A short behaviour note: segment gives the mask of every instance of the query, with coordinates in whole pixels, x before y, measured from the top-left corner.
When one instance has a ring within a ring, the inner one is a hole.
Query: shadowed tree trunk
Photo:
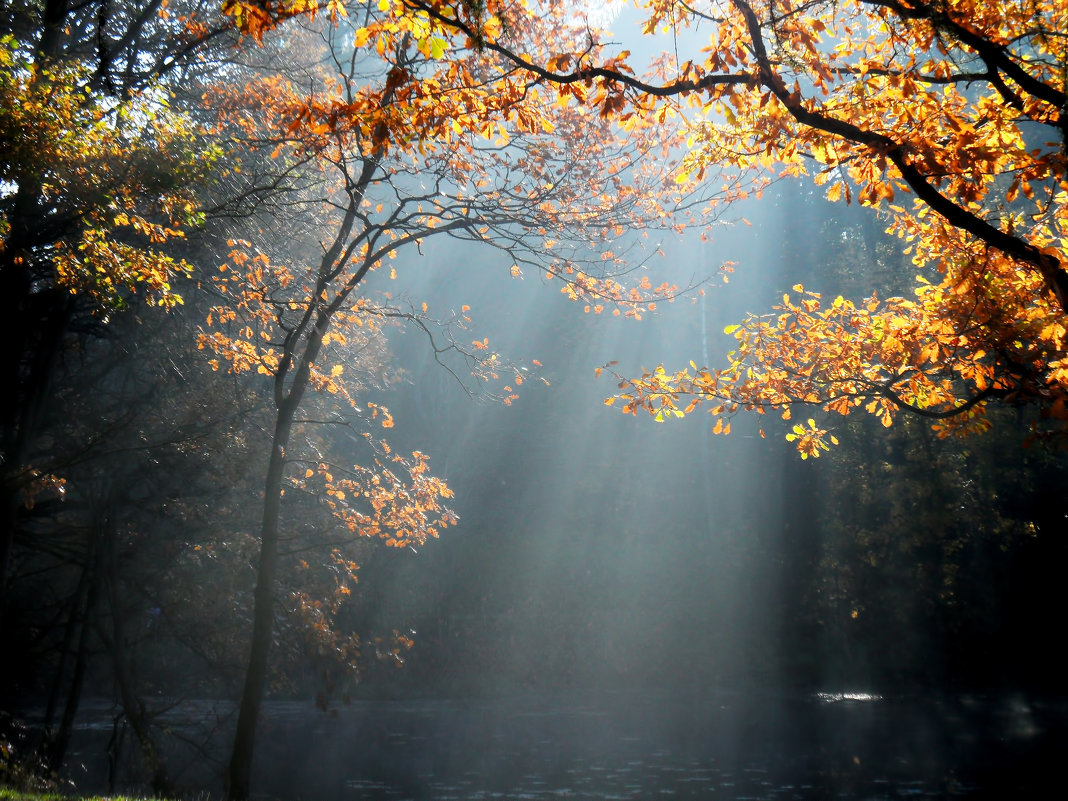
[[[125,716],[134,732],[143,760],[151,775],[151,788],[157,796],[173,795],[173,788],[165,762],[152,735],[144,704],[137,694],[127,650],[127,636],[125,624],[125,614],[119,593],[118,583],[119,579],[116,543],[116,527],[112,508],[110,502],[103,511],[101,519],[101,531],[104,573],[103,580],[107,591],[106,596],[110,614],[110,631],[105,626],[103,620],[99,621],[98,631],[112,657],[114,676]]]
[[[288,444],[294,415],[306,385],[306,378],[297,397],[293,387],[287,402],[279,408],[265,486],[264,514],[262,523],[257,583],[254,593],[254,613],[251,645],[229,770],[228,793],[230,799],[247,799],[250,791],[255,732],[266,686],[269,651],[272,634],[274,610],[274,586],[278,555],[279,523],[286,448]]]
[[[56,704],[63,686],[68,655],[77,629],[77,646],[73,654],[74,662],[69,686],[59,727],[49,735],[47,756],[50,769],[58,772],[64,761],[75,719],[80,703],[88,661],[89,635],[93,625],[102,581],[103,537],[103,528],[96,519],[91,527],[89,547],[79,584],[72,602],[61,648],[60,660],[50,696],[44,724],[46,733],[51,728]]]

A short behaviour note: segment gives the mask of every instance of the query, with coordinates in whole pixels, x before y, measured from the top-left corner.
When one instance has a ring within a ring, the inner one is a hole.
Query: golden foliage
[[[644,164],[661,155],[649,136],[671,120],[685,120],[689,142],[671,183],[681,189],[713,177],[720,184],[710,206],[735,201],[775,177],[810,175],[832,201],[857,202],[880,209],[893,233],[905,240],[921,276],[915,299],[824,300],[797,287],[769,317],[750,316],[734,331],[738,345],[725,369],[655,370],[623,383],[617,399],[626,413],[645,408],[659,420],[688,413],[706,401],[722,416],[744,409],[777,409],[786,417],[798,402],[843,414],[862,407],[888,426],[900,409],[930,416],[942,436],[983,429],[983,406],[991,399],[1036,403],[1053,419],[1065,417],[1068,191],[1066,64],[1068,60],[1067,0],[947,0],[934,4],[879,0],[715,0],[696,6],[662,0],[640,1],[646,35],[695,28],[708,42],[689,62],[667,52],[644,77],[595,29],[546,41],[546,30],[563,32],[574,9],[566,3],[470,3],[445,0],[383,0],[355,35],[355,44],[384,56],[407,42],[438,68],[422,72],[397,65],[384,88],[355,97],[346,105],[309,106],[303,119],[311,131],[359,130],[368,147],[423,153],[445,145],[464,153],[475,135],[505,146],[510,136],[557,132],[598,118],[630,137]],[[637,318],[655,297],[674,297],[675,287],[627,286],[560,259],[547,272],[566,281],[561,291],[595,314],[614,302]],[[805,454],[823,438],[814,425],[793,434]],[[640,216],[647,219],[666,196],[662,189],[649,191]],[[591,184],[566,200],[598,197]],[[552,231],[545,231],[544,249],[558,247]],[[599,195],[618,203],[623,189]],[[606,260],[624,260],[606,246]]]
[[[689,115],[689,149],[676,178],[682,185],[716,176],[726,184],[810,175],[832,201],[857,201],[890,218],[889,230],[906,241],[922,279],[914,300],[870,298],[855,304],[840,297],[830,304],[798,287],[768,317],[749,317],[733,331],[738,343],[726,369],[692,368],[670,373],[660,368],[623,384],[617,400],[626,413],[643,407],[659,420],[684,414],[706,401],[722,416],[744,409],[777,410],[789,418],[792,404],[804,404],[843,414],[862,407],[886,425],[904,408],[932,418],[941,436],[984,429],[984,405],[991,399],[1038,404],[1046,416],[1063,421],[1066,395],[1064,334],[1068,301],[1068,177],[1066,95],[1068,4],[1065,0],[905,2],[894,0],[787,0],[776,3],[722,0],[696,5],[644,0],[645,34],[699,27],[707,46],[685,64],[669,53],[658,71],[639,79],[594,36],[586,51],[538,61],[501,38],[497,44],[521,66],[566,97],[599,104],[603,112],[648,123],[667,111]],[[804,455],[818,455],[823,435],[814,424],[790,435]],[[413,2],[445,19],[464,17],[435,3]]]
[[[0,213],[1,250],[21,246],[27,250],[8,255],[22,261],[36,258],[25,243],[29,242],[46,255],[53,278],[72,292],[104,306],[123,305],[127,294],[138,293],[162,307],[182,302],[170,285],[174,277],[189,274],[189,265],[166,254],[163,249],[170,240],[182,238],[201,218],[190,185],[213,166],[216,149],[197,147],[194,125],[185,117],[169,108],[164,89],[152,86],[119,102],[87,89],[89,69],[79,64],[34,65],[25,60],[12,36],[0,38],[0,182],[8,192],[36,193],[35,208],[44,210],[56,236],[47,242],[38,241],[50,228],[42,219],[35,232],[15,231],[5,213]]]

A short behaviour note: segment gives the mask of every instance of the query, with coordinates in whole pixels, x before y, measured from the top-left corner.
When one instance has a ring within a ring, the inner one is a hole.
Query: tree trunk
[[[46,729],[50,728],[57,696],[63,680],[67,655],[76,625],[80,625],[72,675],[59,728],[51,735],[48,747],[49,768],[57,773],[63,763],[80,702],[88,661],[89,634],[94,618],[101,582],[103,549],[101,540],[102,532],[98,526],[94,526],[82,578],[87,587],[79,587],[73,602],[56,679],[56,684],[49,700],[49,708],[46,718]],[[84,592],[85,597],[84,606],[81,601]]]
[[[104,579],[111,616],[111,633],[105,633],[101,624],[101,636],[111,653],[115,670],[115,678],[125,716],[136,736],[142,757],[152,776],[151,785],[154,794],[158,796],[172,795],[173,788],[165,763],[153,738],[143,703],[136,693],[132,672],[125,650],[126,640],[124,617],[118,590],[118,574],[114,522],[110,515],[110,509],[105,509],[102,524],[105,575]]]
[[[254,600],[252,639],[228,776],[228,798],[232,801],[247,801],[250,791],[255,732],[266,684],[274,611],[274,585],[277,563],[282,491],[287,449],[294,420],[310,381],[311,368],[317,359],[333,315],[363,278],[373,261],[366,261],[362,269],[355,273],[329,304],[309,308],[300,323],[289,332],[274,380],[274,396],[277,412],[271,452],[265,483],[260,554]],[[314,297],[324,297],[330,281],[350,255],[344,252],[365,190],[374,172],[374,161],[365,162],[354,189],[350,190],[349,205],[332,244],[322,256]],[[286,381],[291,374],[292,378],[287,390]]]
[[[38,429],[41,414],[49,395],[56,361],[74,309],[73,297],[63,290],[48,290],[21,298],[5,298],[3,331],[10,348],[0,364],[0,374],[7,382],[0,405],[0,496],[0,633],[1,637],[19,511],[23,504],[21,493],[30,482],[26,461]],[[6,275],[0,284],[3,291],[15,284],[29,286],[22,280],[14,282]]]
[[[277,562],[282,482],[285,464],[285,450],[291,430],[294,409],[283,408],[278,413],[265,486],[264,511],[261,530],[261,544],[256,587],[254,593],[254,616],[249,658],[238,718],[229,770],[228,797],[233,801],[243,801],[249,797],[255,732],[267,678],[269,648],[272,636],[274,605],[274,584]]]

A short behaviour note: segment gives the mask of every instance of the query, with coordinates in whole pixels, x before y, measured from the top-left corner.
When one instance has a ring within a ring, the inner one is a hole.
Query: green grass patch
[[[0,801],[147,801],[146,799],[127,796],[86,796],[66,795],[55,792],[32,792],[0,787]]]

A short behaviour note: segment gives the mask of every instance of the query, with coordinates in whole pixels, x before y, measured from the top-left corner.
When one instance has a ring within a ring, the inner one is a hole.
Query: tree
[[[164,409],[158,395],[188,354],[168,338],[163,365],[115,339],[149,339],[142,319],[123,315],[142,302],[173,311],[197,285],[184,281],[197,260],[217,260],[204,241],[191,245],[188,234],[223,215],[243,214],[288,187],[274,171],[246,180],[225,141],[208,132],[200,94],[209,81],[232,70],[239,39],[217,3],[179,0],[169,2],[81,4],[50,2],[5,4],[0,11],[0,290],[3,346],[0,366],[6,390],[0,403],[0,506],[0,608],[9,603],[27,609],[18,593],[43,589],[48,601],[3,629],[6,643],[28,635],[42,676],[55,677],[48,695],[64,708],[51,748],[53,762],[61,759],[87,668],[102,642],[109,653],[122,704],[161,790],[169,780],[156,750],[133,661],[144,659],[145,628],[124,649],[124,616],[144,621],[146,597],[165,609],[169,635],[205,661],[219,656],[218,642],[233,643],[233,632],[203,625],[200,643],[187,637],[200,621],[174,589],[197,572],[189,567],[201,550],[237,554],[226,567],[241,563],[241,537],[220,542],[218,531],[235,518],[216,505],[211,525],[175,500],[174,476],[187,469],[201,477],[229,462],[197,438],[228,438],[231,428],[217,429],[218,396],[179,394],[205,427],[192,434],[183,409]],[[170,513],[181,507],[184,522],[197,529],[199,542],[168,543]],[[213,587],[222,602],[240,607],[240,590],[224,581]],[[170,433],[134,421],[136,411],[151,407]],[[187,481],[181,489],[203,503],[216,502],[197,481]],[[45,588],[33,578],[35,567],[56,580]],[[58,513],[52,501],[62,496],[71,501]],[[78,363],[81,359],[102,360],[99,370]],[[221,450],[231,455],[240,450],[233,441]],[[57,393],[68,406],[56,415]],[[240,490],[230,493],[230,513]],[[174,333],[187,332],[172,318]]]
[[[525,79],[497,80],[505,64],[487,65],[475,47],[453,48],[424,13],[405,17],[386,7],[349,9],[329,5],[329,20],[308,20],[285,9],[233,4],[226,7],[250,34],[268,41],[269,30],[288,21],[287,35],[320,36],[320,49],[298,81],[293,70],[218,89],[220,125],[283,161],[308,164],[309,182],[289,199],[305,223],[279,216],[254,241],[232,242],[230,258],[213,281],[221,300],[209,315],[199,345],[213,353],[212,365],[234,372],[255,372],[269,377],[275,410],[270,461],[266,471],[252,642],[229,776],[230,797],[248,797],[255,728],[265,686],[277,594],[276,583],[284,494],[318,489],[350,538],[378,537],[394,548],[420,544],[456,519],[444,503],[451,493],[442,481],[429,476],[427,458],[418,451],[405,460],[380,443],[369,463],[341,466],[302,456],[293,438],[311,390],[337,399],[320,410],[319,419],[336,425],[394,425],[388,410],[367,401],[357,405],[356,387],[347,381],[351,349],[372,338],[389,321],[406,321],[426,333],[437,358],[458,376],[469,371],[486,381],[503,383],[501,399],[510,403],[525,378],[482,339],[464,343],[459,338],[471,321],[467,307],[451,311],[436,325],[427,303],[366,292],[367,278],[379,271],[397,277],[392,260],[443,234],[500,250],[516,279],[531,267],[560,280],[568,297],[585,299],[591,310],[636,315],[679,291],[670,283],[654,288],[646,276],[626,277],[634,268],[623,251],[641,247],[636,230],[663,228],[695,198],[666,179],[661,165],[637,157],[672,144],[671,130],[623,138],[615,124],[556,104]],[[561,16],[528,22],[540,42],[562,41],[578,33]],[[334,608],[305,606],[327,637]],[[287,238],[273,238],[271,226],[286,225]],[[364,430],[364,440],[372,445],[379,437]],[[255,103],[255,119],[242,111]]]
[[[134,295],[167,308],[182,302],[170,283],[191,269],[171,248],[202,220],[195,190],[215,164],[218,152],[198,137],[195,125],[172,98],[174,83],[202,67],[201,57],[233,27],[229,19],[197,2],[86,5],[50,0],[40,3],[10,3],[0,10],[0,219],[0,337],[4,343],[0,368],[6,390],[0,403],[0,505],[0,604],[5,594],[17,513],[36,494],[62,491],[62,477],[51,474],[35,446],[40,409],[48,396],[56,362],[71,331],[102,330],[110,313],[129,304]]]
[[[4,664],[5,697],[17,700],[38,697],[44,701],[43,745],[53,769],[59,770],[82,694],[116,694],[116,719],[135,733],[135,776],[143,763],[150,767],[154,788],[166,789],[168,772],[162,754],[175,755],[174,740],[154,719],[182,697],[229,687],[238,671],[228,661],[247,603],[241,567],[251,558],[246,509],[257,497],[257,489],[247,478],[247,464],[262,453],[245,427],[256,421],[263,399],[242,388],[210,381],[211,371],[195,347],[196,328],[202,318],[189,285],[180,287],[191,305],[176,311],[151,307],[113,314],[104,336],[95,332],[67,341],[37,427],[49,470],[67,481],[62,503],[42,493],[20,517],[9,579],[9,620],[4,642],[20,658]],[[118,744],[113,754],[117,768],[125,763]]]
[[[822,300],[798,286],[769,317],[753,316],[731,331],[739,342],[724,370],[695,365],[672,373],[662,368],[622,381],[619,400],[626,413],[642,408],[659,417],[684,414],[704,402],[726,417],[741,409],[779,410],[788,418],[795,403],[844,414],[861,407],[889,424],[900,409],[931,417],[945,434],[983,429],[989,400],[1034,404],[1062,430],[1066,411],[1065,311],[1068,300],[1068,262],[1064,250],[1068,205],[1068,121],[1066,84],[1068,5],[1061,1],[986,3],[963,0],[860,0],[817,2],[725,0],[699,6],[664,0],[642,2],[644,34],[676,34],[690,27],[707,36],[707,46],[690,60],[666,52],[651,74],[638,78],[628,58],[592,29],[580,49],[559,49],[551,59],[537,59],[514,34],[517,19],[541,11],[507,3],[458,3],[406,0],[406,13],[426,13],[437,23],[513,64],[541,86],[555,85],[560,97],[591,104],[635,129],[677,112],[691,114],[690,143],[678,180],[703,180],[714,171],[731,188],[745,177],[810,175],[831,200],[858,201],[888,218],[890,230],[907,242],[921,281],[914,299]],[[827,443],[827,432],[812,422],[791,433],[803,455],[817,456]],[[730,430],[725,419],[717,422],[717,433]]]

